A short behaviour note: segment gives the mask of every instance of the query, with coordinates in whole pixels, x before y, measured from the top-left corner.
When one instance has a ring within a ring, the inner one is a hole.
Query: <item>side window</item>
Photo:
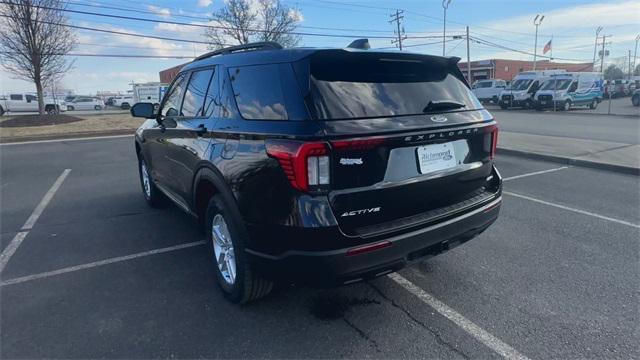
[[[184,92],[184,86],[186,74],[182,73],[176,79],[173,84],[167,96],[166,100],[163,105],[162,109],[160,113],[162,117],[171,117],[180,115],[180,106]]]
[[[26,101],[29,102],[36,100],[37,100],[37,97],[33,95],[25,95]]]
[[[576,91],[578,87],[578,83],[577,82],[573,82],[570,86],[569,90],[567,91],[570,92],[574,92]]]
[[[181,115],[185,117],[195,117],[202,116],[205,99],[211,78],[213,74],[213,69],[208,69],[206,70],[194,71],[191,76],[188,85],[186,89],[182,107]]]
[[[22,101],[23,99],[23,95],[21,94],[10,94],[10,100]]]
[[[288,120],[288,115],[285,106],[285,100],[283,95],[279,69],[277,64],[265,65],[249,66],[229,68],[228,72],[235,97],[236,102],[243,118],[248,119],[281,120]]]
[[[536,81],[534,81],[530,88],[531,89],[527,92],[532,94],[538,91],[539,87],[539,83],[536,79]]]
[[[221,92],[220,117],[228,119],[242,119],[239,113],[234,99],[235,97],[231,84],[231,79],[228,74],[223,72],[219,72],[220,92]]]
[[[209,85],[205,99],[205,104],[204,111],[205,117],[209,117],[213,116],[217,117],[219,115],[218,110],[220,107],[220,94],[219,83],[220,73],[219,68],[214,69],[214,73]]]

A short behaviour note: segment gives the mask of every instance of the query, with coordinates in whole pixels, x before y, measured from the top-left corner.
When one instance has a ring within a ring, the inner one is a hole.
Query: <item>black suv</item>
[[[338,49],[293,48],[285,49],[274,43],[259,43],[223,49],[201,56],[180,70],[156,113],[152,103],[138,103],[130,110],[133,116],[149,118],[136,132],[135,143],[143,194],[152,207],[170,200],[186,212],[198,217],[205,228],[219,285],[230,301],[242,303],[268,294],[275,280],[323,286],[346,284],[379,276],[399,269],[414,260],[441,253],[480,234],[497,219],[501,202],[501,177],[493,164],[498,132],[497,124],[470,90],[457,65],[459,58],[369,50],[365,47]]]

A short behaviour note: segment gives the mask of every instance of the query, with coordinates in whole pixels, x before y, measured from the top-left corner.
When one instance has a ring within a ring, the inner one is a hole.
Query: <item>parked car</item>
[[[552,75],[542,85],[540,89],[535,95],[535,105],[538,110],[549,108],[554,108],[560,110],[568,111],[575,106],[587,106],[591,109],[596,109],[604,96],[602,74],[593,72],[569,72],[565,73]]]
[[[71,111],[76,110],[102,110],[104,107],[104,103],[101,99],[93,97],[76,97],[71,103],[67,104],[67,110]]]
[[[133,96],[127,95],[123,96],[117,96],[113,97],[112,104],[114,106],[119,107],[122,109],[127,109],[131,107],[134,103],[134,99]]]
[[[132,116],[148,118],[134,134],[142,193],[150,206],[157,207],[169,201],[198,218],[205,229],[217,283],[228,299],[239,304],[267,295],[276,280],[325,286],[348,284],[393,272],[418,259],[443,252],[480,234],[497,219],[501,203],[502,178],[494,166],[498,129],[495,120],[470,91],[457,65],[459,59],[403,52],[382,52],[361,49],[284,49],[276,43],[257,43],[222,49],[201,56],[180,70],[156,112],[152,103],[136,103],[131,110]]]
[[[640,106],[640,89],[636,89],[633,93],[631,98],[633,107],[634,106]]]
[[[472,91],[481,102],[491,102],[498,105],[499,97],[500,93],[506,88],[506,83],[504,80],[496,79],[492,79],[490,80],[481,80],[476,82],[472,87]]]
[[[9,95],[0,95],[0,117],[6,112],[35,112],[39,111],[38,99],[35,94],[27,93],[10,93]],[[65,101],[44,97],[45,111],[46,113],[52,115],[66,110]]]

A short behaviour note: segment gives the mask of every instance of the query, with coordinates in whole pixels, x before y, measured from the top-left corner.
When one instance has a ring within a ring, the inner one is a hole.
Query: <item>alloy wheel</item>
[[[219,271],[226,283],[232,286],[235,282],[237,272],[236,267],[236,259],[232,240],[226,223],[223,216],[220,214],[216,214],[212,222],[212,229],[211,227],[214,252]]]
[[[146,165],[143,160],[142,162],[141,160],[141,169],[142,181],[145,194],[145,195],[148,199],[151,197],[151,193],[150,180],[148,172]]]

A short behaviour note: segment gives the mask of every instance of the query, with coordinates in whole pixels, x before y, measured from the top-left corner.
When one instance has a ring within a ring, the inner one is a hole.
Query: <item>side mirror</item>
[[[150,103],[136,103],[130,108],[130,112],[133,117],[139,117],[144,118],[151,119],[156,117],[156,112],[154,108],[154,104]]]

